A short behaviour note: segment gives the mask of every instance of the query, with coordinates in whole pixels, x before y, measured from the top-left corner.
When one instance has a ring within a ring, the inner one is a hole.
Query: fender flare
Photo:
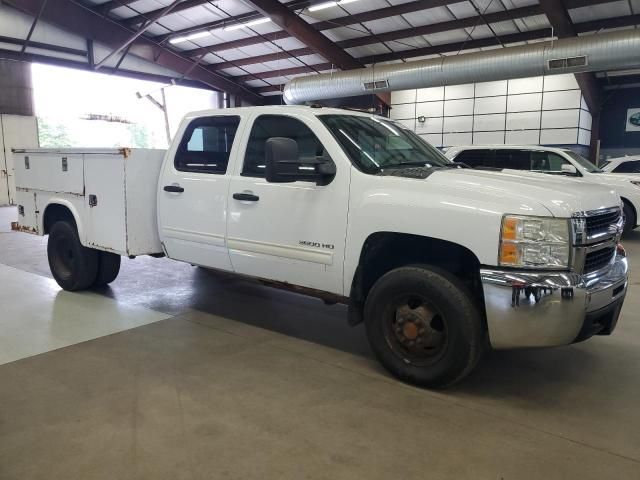
[[[65,199],[57,197],[53,197],[48,199],[47,203],[38,219],[38,227],[40,232],[44,235],[44,221],[48,208],[54,205],[58,205],[67,208],[70,212],[74,219],[80,240],[83,245],[85,244],[84,226],[80,220],[80,215],[73,203]]]

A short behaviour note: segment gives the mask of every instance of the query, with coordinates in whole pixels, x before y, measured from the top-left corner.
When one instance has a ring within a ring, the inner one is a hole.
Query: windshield
[[[398,123],[378,117],[369,117],[350,115],[319,115],[320,119],[328,128],[337,140],[354,165],[366,173],[377,173],[386,168],[399,168],[413,166],[423,166],[427,168],[438,167],[452,168],[456,167],[434,147],[430,145],[408,128]]]
[[[573,159],[577,163],[578,163],[581,168],[585,170],[589,173],[603,173],[603,171],[597,167],[591,162],[580,155],[570,150],[565,150],[565,153]]]

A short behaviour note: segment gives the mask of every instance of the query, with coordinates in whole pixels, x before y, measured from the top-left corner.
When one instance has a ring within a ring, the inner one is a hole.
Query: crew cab
[[[68,290],[98,288],[117,279],[121,256],[154,255],[257,279],[265,283],[347,305],[350,324],[364,322],[372,350],[386,368],[402,380],[429,387],[444,387],[461,379],[473,369],[486,348],[544,347],[571,344],[596,334],[607,335],[614,330],[627,290],[627,259],[619,241],[622,225],[620,198],[611,188],[557,179],[474,170],[455,165],[408,128],[385,118],[342,110],[296,106],[240,108],[197,112],[185,117],[168,152],[148,150],[14,150],[20,217],[15,229],[49,236],[47,249],[52,274],[61,287]]]
[[[586,182],[613,189],[622,197],[625,222],[624,227],[625,233],[638,227],[638,214],[640,210],[640,180],[637,175],[611,175],[605,172],[577,153],[569,149],[537,146],[494,145],[484,145],[482,146],[458,146],[449,148],[445,155],[454,162],[463,163],[473,168],[488,168],[498,170],[516,170],[557,175],[578,178]]]

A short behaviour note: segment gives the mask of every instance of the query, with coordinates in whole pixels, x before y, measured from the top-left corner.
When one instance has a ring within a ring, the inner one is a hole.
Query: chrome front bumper
[[[481,274],[489,335],[492,347],[500,349],[565,345],[588,338],[593,334],[610,334],[616,324],[627,289],[628,263],[623,250],[619,249],[613,263],[606,270],[585,275],[568,272],[519,271],[491,269],[481,269]]]

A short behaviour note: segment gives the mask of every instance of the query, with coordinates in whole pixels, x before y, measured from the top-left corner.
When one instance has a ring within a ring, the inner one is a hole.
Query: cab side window
[[[231,150],[240,121],[240,116],[218,116],[198,118],[192,121],[187,128],[178,148],[174,161],[176,170],[186,172],[194,172],[216,174],[225,174],[227,169]]]
[[[300,159],[314,159],[326,155],[323,146],[309,127],[299,120],[291,117],[280,115],[261,115],[254,122],[250,135],[246,151],[244,163],[241,175],[252,177],[265,177],[265,164],[266,142],[269,138],[276,137],[290,138],[296,141],[298,145]]]
[[[497,168],[519,170],[530,170],[530,156],[528,151],[511,149],[495,149],[495,161]]]
[[[459,163],[463,163],[473,168],[482,167],[493,167],[493,152],[488,149],[471,149],[460,152],[455,158],[454,161]]]
[[[551,173],[562,173],[562,165],[566,164],[569,165],[569,162],[553,152],[533,151],[531,154],[531,170],[536,172]]]

